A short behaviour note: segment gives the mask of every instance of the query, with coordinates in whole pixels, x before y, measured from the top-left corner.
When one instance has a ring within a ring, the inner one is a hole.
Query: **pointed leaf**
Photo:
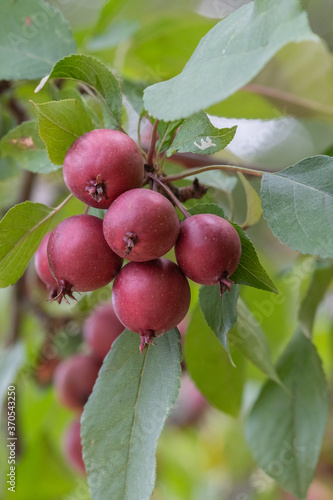
[[[238,175],[243,185],[246,194],[247,204],[247,213],[246,218],[242,225],[244,227],[252,226],[257,223],[260,219],[262,215],[262,210],[260,197],[252,186],[242,173],[238,172]]]
[[[298,0],[282,0],[275,2],[268,0],[255,0],[237,10],[220,22],[203,37],[193,54],[181,73],[168,81],[158,83],[147,88],[144,93],[145,108],[154,117],[168,121],[187,117],[225,99],[251,80],[280,49],[290,42],[318,39],[310,29],[306,14],[302,9]]]
[[[318,307],[323,299],[328,288],[333,278],[333,265],[331,261],[317,261],[315,270],[312,275],[308,289],[306,294],[302,301],[299,313],[299,319],[302,330],[310,336],[312,335],[312,332],[316,314]]]
[[[193,313],[191,322],[187,330],[185,338],[185,357],[187,370],[198,388],[210,403],[217,408],[233,416],[237,416],[241,408],[243,387],[244,383],[244,369],[243,358],[235,352],[231,353],[237,368],[231,364],[228,355],[215,335],[208,326],[201,311],[200,307],[197,307]]]
[[[0,5],[0,79],[16,80],[41,78],[49,73],[54,63],[61,58],[76,51],[76,45],[71,32],[69,24],[58,9],[41,0],[1,0]]]
[[[225,293],[220,297],[220,291],[218,286],[203,286],[200,288],[199,297],[200,306],[207,323],[221,343],[228,354],[229,352],[229,348],[227,335],[229,331],[235,323],[237,319],[237,303],[239,290],[237,285],[232,285],[230,293]]]
[[[270,381],[265,384],[247,420],[245,427],[246,438],[252,452],[259,466],[283,488],[289,491],[300,500],[305,500],[308,488],[313,478],[320,451],[328,413],[328,398],[326,381],[322,368],[321,361],[313,344],[302,332],[298,330],[287,348],[278,365],[278,373],[281,380],[290,391],[291,396],[274,382]]]
[[[236,283],[241,284],[276,293],[278,292],[274,284],[262,266],[259,260],[252,242],[244,231],[236,224],[232,223],[240,238],[242,247],[242,253],[239,265],[235,271],[231,276],[230,279]]]
[[[213,126],[205,112],[201,111],[200,112],[190,117],[182,124],[166,154],[170,156],[176,152],[181,153],[188,152],[207,155],[215,153],[225,148],[232,140],[236,132],[236,127],[219,129]]]
[[[22,276],[29,261],[37,249],[44,235],[51,229],[54,224],[54,218],[57,213],[67,202],[69,198],[67,198],[57,207],[53,209],[42,204],[28,201],[16,205],[9,210],[0,222],[0,287],[6,287],[13,284]]]
[[[333,257],[333,157],[321,155],[308,158],[276,174],[264,173],[261,185],[261,193],[263,213],[274,235],[278,237],[281,241],[295,250],[299,250],[304,254],[318,255],[324,258]]]
[[[136,500],[149,499],[153,491],[155,479],[155,455],[157,442],[167,417],[178,394],[181,372],[180,368],[181,354],[179,333],[174,329],[164,334],[155,340],[156,346],[149,345],[142,355],[139,350],[140,338],[138,334],[126,331],[115,341],[103,364],[93,391],[86,405],[81,421],[82,425],[81,432],[84,459],[87,472],[91,496],[95,500],[104,500],[108,498],[115,500]]]
[[[259,369],[270,378],[278,383],[281,383],[274,367],[268,342],[266,337],[259,324],[242,299],[240,298],[237,304],[237,324],[231,328],[228,337],[231,346],[232,345]]]
[[[32,103],[34,106],[39,125],[39,135],[45,143],[49,157],[52,163],[58,165],[62,165],[66,152],[73,142],[80,136],[89,131],[95,128],[88,113],[79,100],[73,99],[67,99],[69,100],[55,101],[39,104]]]
[[[40,138],[38,134],[38,123],[35,119],[30,121],[26,121],[10,130],[0,141],[0,149],[3,157],[10,156],[23,168],[32,172],[39,173],[48,173],[56,170],[60,167],[51,163],[48,157],[44,142]]]
[[[97,92],[111,121],[108,125],[112,125],[116,128],[121,128],[122,96],[120,85],[117,79],[105,65],[96,59],[92,57],[84,55],[71,55],[57,62],[53,68],[49,78],[68,78],[76,80],[86,84]]]

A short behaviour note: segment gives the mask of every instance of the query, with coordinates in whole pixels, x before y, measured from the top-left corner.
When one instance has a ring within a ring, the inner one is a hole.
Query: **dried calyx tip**
[[[62,301],[63,298],[68,305],[69,303],[67,296],[76,301],[78,300],[74,297],[72,289],[72,285],[65,280],[60,280],[59,282],[59,286],[57,292],[53,290],[52,296],[50,293],[50,297],[49,300],[56,300],[60,304]]]
[[[140,347],[140,351],[142,354],[144,350],[148,344],[150,344],[155,345],[153,341],[153,340],[155,337],[155,332],[152,330],[145,330],[147,331],[140,332],[141,340]]]
[[[101,174],[98,174],[95,180],[91,180],[85,189],[97,202],[99,202],[103,199],[107,200],[108,198],[106,191],[106,187],[105,183],[102,179],[102,178]]]
[[[124,235],[123,240],[126,246],[125,256],[129,254],[132,250],[137,242],[138,238],[136,233],[132,232],[127,232],[125,236]]]
[[[230,293],[231,289],[231,286],[234,282],[230,280],[226,277],[224,277],[219,280],[220,296],[221,298],[223,294],[227,289]]]

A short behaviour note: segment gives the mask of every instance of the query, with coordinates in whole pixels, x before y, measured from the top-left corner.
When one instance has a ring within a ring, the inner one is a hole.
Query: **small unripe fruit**
[[[141,262],[155,259],[163,256],[173,247],[179,232],[179,220],[176,212],[171,202],[160,193],[146,189],[140,188],[127,191],[121,195],[115,200],[106,213],[103,223],[103,229],[105,238],[112,250],[120,256],[132,261]]]
[[[92,390],[96,380],[100,366],[100,364],[93,357],[85,355],[76,355],[63,360],[56,368],[54,376],[54,386],[59,402],[64,406],[76,410],[82,410]]]
[[[190,303],[190,289],[187,279],[176,264],[164,258],[161,258],[146,262],[131,262],[124,266],[117,276],[115,280],[112,292],[112,300],[115,312],[120,320],[128,329],[141,335],[141,343],[140,347],[141,353],[148,343],[152,343],[154,337],[175,327],[186,316]]]
[[[47,249],[49,264],[52,272],[58,282],[58,293],[57,298],[59,302],[67,295],[73,298],[72,291],[84,292],[95,290],[108,284],[115,276],[121,267],[123,260],[110,249],[103,235],[103,221],[97,217],[89,215],[76,215],[63,220],[52,232],[50,236]]]
[[[37,274],[44,284],[46,285],[50,292],[50,298],[54,298],[57,294],[58,284],[51,272],[49,265],[47,253],[47,247],[49,239],[51,233],[49,231],[43,238],[35,254],[34,259],[34,263]]]
[[[119,320],[115,313],[111,302],[100,305],[94,312],[92,312],[87,318],[83,326],[83,336],[90,348],[93,356],[102,361],[109,351],[114,340],[124,331],[125,327]]]
[[[124,191],[141,186],[144,176],[144,166],[142,154],[134,141],[126,134],[119,131],[107,129],[97,129],[86,133],[77,139],[68,150],[65,156],[63,167],[63,174],[65,183],[71,192],[80,200],[93,207],[105,209]]]
[[[75,471],[85,474],[85,467],[82,455],[82,448],[80,432],[81,428],[80,420],[76,418],[70,425],[67,429],[64,435],[64,439],[63,444],[65,456],[69,463]]]
[[[181,223],[179,235],[175,247],[175,253],[178,264],[186,276],[195,282],[204,285],[220,285],[221,295],[226,289],[230,289],[232,283],[228,278],[236,269],[239,263],[241,255],[241,243],[237,232],[229,222],[222,218],[213,214],[197,214],[186,219]]]

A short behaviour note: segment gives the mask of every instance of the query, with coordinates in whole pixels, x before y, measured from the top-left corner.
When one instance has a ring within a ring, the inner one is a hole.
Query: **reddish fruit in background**
[[[97,217],[89,215],[74,215],[59,223],[50,236],[47,249],[49,264],[52,272],[58,282],[58,293],[56,297],[59,303],[67,295],[73,298],[72,291],[84,292],[95,290],[108,284],[115,276],[121,267],[123,260],[114,253],[108,245],[103,235],[103,221]]]
[[[93,207],[105,209],[124,191],[141,186],[144,176],[144,166],[142,154],[134,141],[126,134],[119,131],[107,129],[96,129],[81,136],[73,143],[66,153],[63,166],[64,181],[71,192],[80,200]]]
[[[152,342],[154,337],[173,328],[186,316],[190,303],[190,289],[187,279],[176,264],[164,258],[161,258],[147,262],[131,262],[124,266],[117,276],[115,280],[112,292],[112,300],[115,312],[120,320],[128,329],[141,335],[141,341],[140,350],[142,351],[147,344]]]
[[[50,298],[54,298],[57,294],[58,284],[51,272],[49,265],[47,253],[47,247],[49,239],[51,232],[48,232],[43,238],[35,254],[34,259],[34,263],[37,274],[50,291]]]
[[[64,449],[65,456],[72,468],[78,472],[85,474],[85,467],[84,462],[82,456],[82,449],[80,432],[81,428],[80,420],[76,418],[70,425],[67,429],[64,435],[63,445]]]
[[[204,285],[213,285],[220,284],[221,295],[226,289],[230,289],[232,283],[228,278],[235,270],[239,263],[241,255],[241,243],[237,232],[229,222],[222,218],[213,214],[197,214],[186,219],[181,223],[179,235],[175,247],[175,253],[178,264],[186,276],[198,283]]]
[[[87,318],[83,326],[83,336],[85,340],[90,347],[93,355],[99,360],[102,361],[109,351],[114,340],[123,332],[125,328],[116,315],[113,308],[112,303],[107,303],[101,305],[93,312]]]
[[[181,379],[181,384],[178,396],[169,418],[168,423],[181,426],[195,425],[203,416],[209,407],[207,401],[200,391],[197,388],[188,374],[184,374]]]
[[[92,390],[96,380],[100,366],[100,364],[93,357],[85,355],[76,355],[68,358],[61,362],[56,368],[54,376],[54,385],[57,396],[62,405],[71,409],[82,410]]]
[[[103,223],[103,228],[105,239],[115,253],[131,261],[141,262],[156,259],[166,254],[174,245],[179,232],[179,220],[176,212],[171,202],[160,193],[146,189],[141,188],[127,191],[119,196],[110,207],[106,213]]]

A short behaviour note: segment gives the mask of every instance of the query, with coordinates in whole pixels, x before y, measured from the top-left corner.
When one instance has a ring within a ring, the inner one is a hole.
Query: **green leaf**
[[[253,455],[259,466],[283,488],[289,491],[300,500],[305,500],[308,487],[312,481],[318,459],[324,433],[328,412],[328,398],[326,381],[322,368],[322,364],[315,347],[302,331],[298,331],[287,348],[278,365],[278,373],[282,382],[290,391],[292,396],[288,395],[283,389],[274,382],[270,381],[265,384],[247,420],[245,427],[246,438]]]
[[[214,214],[223,218],[225,218],[225,215],[223,209],[219,206],[215,204],[211,203],[202,203],[204,204],[199,204],[192,207],[188,210],[192,216],[193,215],[204,213],[210,213]]]
[[[183,122],[183,120],[176,120],[178,121],[168,122],[160,121],[158,125],[158,130],[159,138],[156,145],[156,151],[166,151],[172,143],[175,134],[176,134],[177,130]]]
[[[71,55],[57,62],[53,68],[49,78],[70,78],[81,82],[94,89],[102,101],[104,109],[107,112],[109,120],[107,126],[114,128],[121,128],[122,100],[121,88],[117,79],[105,65],[96,59],[92,57],[84,55]]]
[[[181,153],[189,152],[199,154],[207,155],[215,153],[225,148],[232,140],[236,132],[237,127],[219,129],[213,126],[204,110],[200,112],[190,117],[182,124],[166,154],[170,156],[176,152]]]
[[[51,225],[53,216],[57,213],[57,209],[52,209],[42,204],[27,201],[11,208],[0,222],[0,287],[2,288],[13,284],[22,276],[29,261],[38,247],[40,242],[44,236],[49,230]]]
[[[235,283],[254,287],[260,289],[277,293],[278,292],[274,284],[260,263],[253,245],[246,233],[235,223],[231,223],[236,230],[241,240],[242,252],[240,262],[235,272],[231,275],[230,279]],[[217,205],[209,203],[207,204],[198,204],[188,210],[191,215],[202,213],[211,213],[219,216],[225,218],[223,209]]]
[[[242,299],[240,298],[237,304],[237,323],[231,329],[228,336],[229,342],[232,345],[259,369],[271,379],[280,384],[281,383],[274,367],[268,342],[266,337],[259,324]]]
[[[94,129],[90,116],[83,106],[81,102],[75,99],[67,99],[69,100],[53,101],[40,104],[32,103],[34,106],[39,125],[39,135],[45,143],[49,157],[52,163],[58,165],[62,165],[66,152],[73,142],[80,136],[89,131]]]
[[[108,498],[115,500],[136,500],[149,499],[154,487],[155,477],[155,455],[157,442],[167,417],[178,394],[181,372],[180,368],[181,354],[179,333],[174,329],[156,339],[156,346],[149,345],[142,355],[139,350],[140,339],[138,334],[126,331],[116,340],[104,361],[92,394],[89,399],[82,417],[82,426],[81,433],[84,459],[87,472],[91,496],[95,500],[104,500]]]
[[[333,278],[333,266],[332,261],[317,261],[315,270],[312,275],[308,289],[305,296],[302,301],[300,308],[299,315],[300,326],[305,333],[311,337],[317,309],[323,299],[328,288]]]
[[[298,250],[305,254],[319,255],[324,258],[333,257],[333,158],[321,155],[308,158],[276,174],[263,173],[261,187],[261,193],[263,213],[274,235],[294,250]]]
[[[298,0],[282,0],[275,2],[268,0],[256,0],[238,9],[211,29],[206,36],[202,39],[181,73],[173,78],[146,88],[144,95],[145,107],[152,116],[168,121],[187,117],[227,98],[253,79],[271,58],[283,47],[290,42],[297,42],[305,40],[318,40],[309,27],[306,13],[302,10]]]
[[[217,408],[233,416],[237,416],[240,410],[242,402],[242,396],[244,381],[244,370],[243,357],[237,355],[237,352],[232,353],[237,368],[230,363],[229,357],[218,339],[208,326],[206,322],[199,306],[195,310],[185,336],[185,352],[186,366],[189,373],[198,388],[210,403]]]
[[[31,79],[41,78],[49,73],[54,63],[61,58],[76,51],[76,46],[68,23],[58,9],[41,0],[17,0],[13,1],[3,0],[0,4],[0,79],[14,80]]]
[[[51,163],[48,157],[44,142],[40,138],[38,134],[38,123],[35,119],[30,121],[26,121],[9,131],[0,141],[0,150],[3,157],[9,156],[15,159],[18,164],[23,168],[32,172],[39,173],[48,173],[57,170],[59,167]]]
[[[187,180],[193,180],[197,178],[201,184],[202,183],[212,188],[209,193],[214,193],[214,189],[215,190],[231,193],[237,184],[237,180],[236,176],[227,174],[221,171],[217,170],[210,170],[191,176],[186,177]]]
[[[246,218],[242,226],[245,227],[252,226],[257,223],[260,219],[262,215],[262,210],[260,197],[250,183],[241,172],[238,172],[238,175],[241,181],[245,191],[247,202],[247,213]]]
[[[201,286],[199,294],[199,301],[202,312],[207,323],[221,343],[229,355],[229,348],[227,335],[229,331],[235,323],[237,319],[237,303],[239,290],[237,285],[233,285],[231,289],[230,293],[225,293],[220,296],[220,291],[218,286]]]
[[[240,238],[242,247],[242,252],[240,262],[235,272],[231,275],[230,279],[236,283],[276,293],[279,293],[274,284],[262,266],[258,258],[254,247],[251,241],[244,231],[235,223],[231,223],[236,230]]]
[[[100,35],[94,36],[88,43],[86,48],[90,51],[98,51],[115,47],[131,38],[140,28],[140,23],[135,20],[121,20],[112,22],[108,27],[107,31]]]

